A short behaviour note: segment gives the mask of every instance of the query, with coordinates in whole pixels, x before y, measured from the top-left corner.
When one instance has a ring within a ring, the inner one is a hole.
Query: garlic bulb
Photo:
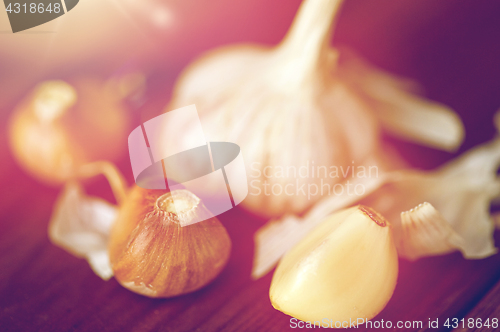
[[[53,243],[78,257],[86,258],[95,273],[106,281],[113,276],[125,287],[140,294],[152,297],[170,297],[194,291],[208,284],[220,273],[228,261],[231,249],[231,241],[223,225],[211,214],[198,197],[186,190],[178,190],[170,192],[163,190],[146,190],[136,186],[127,193],[122,175],[110,162],[97,162],[79,167],[75,179],[67,183],[55,206],[49,227],[49,237]],[[86,196],[76,180],[95,176],[102,173],[108,181],[119,205],[112,205],[99,198]],[[192,220],[201,217],[204,221],[191,225]]]
[[[412,95],[398,79],[367,66],[349,65],[344,68],[338,61],[339,52],[329,46],[333,22],[342,0],[305,0],[288,34],[278,46],[271,48],[255,45],[232,46],[212,51],[187,68],[176,85],[169,110],[196,103],[208,141],[228,141],[237,143],[241,147],[247,167],[250,171],[250,192],[243,205],[258,214],[269,217],[303,212],[324,196],[332,195],[334,185],[345,183],[346,178],[355,167],[380,166],[379,137],[381,126],[387,126],[393,133],[403,134],[405,138],[446,149],[454,149],[462,142],[463,130],[461,122],[455,114],[447,108]],[[165,123],[163,144],[187,145],[194,129],[194,123]],[[334,166],[338,172],[331,173]],[[321,169],[326,173],[320,176]]]
[[[269,293],[272,304],[276,309],[301,320],[319,323],[328,322],[331,327],[340,327],[344,321],[356,325],[373,318],[383,309],[391,297],[395,288],[398,274],[398,258],[389,223],[378,213],[366,206],[358,206],[340,211],[328,217],[283,257],[274,273]]]
[[[119,216],[112,230],[109,245],[110,262],[116,279],[125,287],[137,293],[151,297],[170,297],[194,291],[208,284],[220,273],[227,263],[231,248],[231,241],[223,225],[214,217],[195,224],[182,227],[182,220],[196,217],[196,215],[210,213],[196,196],[185,189],[167,193],[163,190],[147,190],[135,187],[120,208]],[[174,204],[171,195],[176,195]]]
[[[493,140],[469,151],[436,170],[428,172],[412,170],[389,172],[378,178],[372,178],[365,182],[365,197],[342,195],[344,196],[327,197],[301,218],[289,216],[271,222],[261,228],[255,235],[255,256],[252,274],[255,279],[268,273],[281,257],[305,236],[310,229],[329,214],[358,202],[372,207],[384,215],[391,223],[400,255],[412,259],[425,256],[449,253],[452,250],[460,250],[466,259],[481,259],[495,254],[497,250],[494,245],[493,234],[495,226],[489,211],[490,203],[500,197],[500,181],[496,173],[500,163],[500,136]],[[432,240],[428,241],[421,234],[428,227],[437,228],[441,231],[432,234]],[[402,226],[401,213],[416,207],[424,202],[429,202],[433,206],[424,206],[424,209],[418,208],[409,215],[403,214],[404,223]],[[409,221],[414,224],[416,218],[422,218],[422,213],[426,214],[424,224],[418,227],[407,227]]]
[[[9,135],[11,149],[20,165],[28,172],[39,180],[49,184],[61,184],[72,176],[78,167],[89,162],[102,159],[111,160],[117,159],[124,152],[127,131],[129,124],[129,116],[121,102],[123,96],[118,79],[105,82],[97,79],[77,79],[72,85],[62,81],[48,81],[40,83],[27,98],[23,100],[12,114],[9,125]]]

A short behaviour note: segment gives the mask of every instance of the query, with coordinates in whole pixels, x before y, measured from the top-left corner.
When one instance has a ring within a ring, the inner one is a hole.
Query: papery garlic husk
[[[344,182],[352,168],[365,167],[380,167],[382,156],[379,146],[380,129],[388,122],[380,120],[395,117],[394,113],[410,98],[399,98],[396,107],[389,102],[391,110],[387,112],[379,111],[399,87],[397,78],[375,82],[357,74],[358,66],[352,76],[350,68],[341,71],[338,51],[329,47],[333,22],[342,0],[305,0],[288,34],[277,47],[271,48],[255,45],[231,46],[215,50],[202,57],[187,68],[176,85],[172,100],[167,110],[173,110],[194,103],[199,111],[205,135],[211,141],[228,141],[236,143],[241,147],[249,174],[250,193],[242,204],[255,213],[267,217],[281,216],[285,213],[301,214],[321,198],[331,193],[333,186]],[[461,142],[463,130],[460,120],[447,108],[438,106],[426,113],[425,119],[420,118],[413,131],[415,140],[422,142],[422,135],[439,147],[439,142],[446,142],[442,148],[449,149],[456,148]],[[194,123],[165,123],[163,144],[188,145],[194,129]],[[425,101],[416,106],[421,99],[413,97],[410,107],[404,108],[404,114],[420,114],[421,110],[435,104]],[[422,125],[423,120],[433,123],[436,108],[440,119],[439,137],[427,135],[431,126]],[[374,85],[389,85],[389,93],[359,93]],[[409,138],[408,129],[415,122],[413,118],[404,123],[405,138]],[[329,175],[323,177],[315,175],[318,167],[325,167]],[[362,84],[354,84],[352,78],[362,77]],[[332,166],[343,170],[331,176]]]
[[[98,197],[86,195],[81,185],[78,181],[81,178],[87,178],[102,175],[107,179],[118,204],[122,203],[126,193],[126,184],[121,174],[113,164],[105,161],[101,161],[84,165],[75,172],[76,176],[66,183],[62,192],[59,196],[53,210],[48,229],[49,238],[53,244],[60,247],[75,256],[85,258],[95,273],[104,280],[110,279],[114,275],[109,261],[108,245],[111,228],[118,215],[118,205],[112,204]]]
[[[48,184],[60,184],[72,177],[78,167],[90,162],[102,159],[115,160],[124,152],[126,138],[130,115],[121,103],[123,95],[119,89],[119,80],[109,81],[86,78],[80,78],[74,80],[71,84],[63,81],[46,81],[41,83],[17,106],[12,115],[9,124],[9,135],[11,149],[20,166],[37,179]]]
[[[107,246],[111,228],[118,214],[118,207],[107,202],[99,198],[86,196],[80,185],[76,182],[71,181],[66,184],[56,203],[49,225],[49,238],[52,243],[66,250],[75,256],[85,258],[89,263],[94,272],[103,279],[107,280],[113,276],[113,272],[110,265]]]
[[[452,227],[436,209],[430,204],[425,202],[412,209],[401,213],[401,225],[402,233],[399,240],[398,247],[398,252],[400,256],[413,260],[425,256],[440,255],[464,249],[464,239],[454,231]]]
[[[415,171],[404,171],[396,172],[388,176],[386,183],[373,193],[360,201],[364,204],[369,204],[383,214],[394,226],[395,238],[399,240],[402,236],[401,217],[401,212],[411,209],[423,202],[428,202],[433,206],[450,226],[463,240],[463,245],[458,248],[466,259],[481,259],[492,255],[496,253],[493,236],[494,224],[490,215],[490,205],[493,200],[500,195],[500,183],[496,173],[500,163],[500,137],[492,141],[479,146],[465,153],[456,159],[431,172]],[[449,250],[445,250],[440,254],[447,254]]]
[[[196,196],[187,190],[178,190],[171,193],[163,190],[147,190],[135,186],[120,209],[119,216],[112,230],[109,246],[110,261],[116,278],[120,284],[132,291],[150,297],[171,297],[195,291],[210,283],[222,270],[228,261],[231,249],[231,242],[226,230],[217,218],[213,217],[198,223],[182,227],[182,223],[188,224],[190,219],[197,215],[210,213]],[[175,209],[183,200],[184,204],[181,211]],[[172,193],[176,195],[175,207],[171,197]]]
[[[396,248],[392,237],[391,226],[382,216],[372,209],[364,206],[356,206],[336,213],[328,217],[283,257],[274,273],[270,290],[271,303],[276,309],[303,321],[322,323],[326,320],[333,326],[338,322],[354,322],[358,324],[373,318],[385,307],[392,295],[396,286],[398,271],[398,260]]]
[[[450,152],[456,151],[463,141],[465,136],[464,127],[461,120],[452,109],[444,105],[419,96],[421,88],[413,81],[398,77],[373,66],[351,51],[347,50],[338,71],[339,77],[349,85],[370,107],[375,113],[385,131],[401,139]]]
[[[446,221],[452,229],[463,241],[453,243],[466,259],[479,259],[494,255],[497,251],[494,244],[493,234],[495,223],[490,214],[490,203],[500,198],[500,180],[496,173],[500,163],[500,136],[491,141],[479,146],[467,152],[434,171],[421,171],[411,170],[388,172],[377,178],[368,179],[364,196],[349,196],[345,194],[341,196],[326,197],[302,217],[286,216],[278,220],[274,220],[257,231],[255,239],[255,257],[252,276],[258,278],[266,274],[278,262],[279,258],[308,233],[311,227],[330,214],[353,204],[361,203],[372,207],[384,215],[391,223],[398,248],[403,257],[413,259],[424,256],[450,253],[450,246],[438,247],[433,243],[424,250],[419,242],[419,248],[409,249],[407,244],[402,248],[404,237],[401,219],[401,213],[409,210],[424,202],[430,203],[437,212],[431,215],[432,220],[426,221],[441,224]],[[438,241],[445,241],[447,237],[443,237]],[[435,248],[441,248],[440,253]]]

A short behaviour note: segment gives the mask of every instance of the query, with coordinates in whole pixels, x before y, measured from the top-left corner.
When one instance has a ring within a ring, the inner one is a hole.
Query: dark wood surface
[[[253,234],[264,222],[238,208],[220,216],[234,242],[230,262],[220,276],[209,286],[191,294],[170,299],[151,299],[137,295],[121,287],[114,279],[104,281],[94,275],[87,263],[52,245],[47,236],[47,226],[59,188],[49,188],[30,178],[16,166],[8,149],[5,123],[14,104],[23,94],[4,96],[0,93],[0,331],[281,331],[290,329],[290,317],[274,310],[269,301],[268,292],[272,274],[256,281],[250,279],[253,250]],[[425,87],[428,96],[453,107],[464,121],[468,136],[459,153],[492,137],[494,130],[491,118],[500,105],[500,7],[499,1],[419,1],[359,0],[347,4],[336,33],[336,41],[352,46],[376,64],[397,73],[417,79]],[[439,320],[439,328],[430,331],[450,330],[442,325],[449,318],[500,319],[500,254],[481,260],[464,260],[459,253],[449,255],[422,259],[413,263],[402,260],[396,290],[388,305],[374,320],[379,321],[422,321],[425,331],[429,321]],[[218,29],[240,32],[217,39],[216,43],[202,43],[205,48],[228,42],[255,40],[273,43],[282,35],[299,3],[291,0],[286,16],[275,26],[259,20],[263,24],[250,30],[238,25],[237,15],[228,26],[219,25]],[[141,111],[143,120],[158,112],[167,101],[174,79],[185,63],[177,63],[175,68],[164,68],[151,74],[152,98]],[[433,168],[453,155],[390,140],[409,162],[418,168]],[[112,195],[100,180],[88,185],[88,191],[108,198]],[[252,14],[272,20],[264,14],[266,8],[262,1],[253,10]],[[130,167],[125,158],[120,166],[130,179]],[[202,50],[191,47],[191,53],[186,56],[186,62]],[[274,35],[265,29],[266,23],[274,29]],[[500,234],[496,232],[496,245],[500,247]],[[72,69],[68,75],[78,73],[78,69]]]
[[[18,178],[7,179],[8,189],[0,203],[1,218],[0,251],[0,331],[254,331],[282,331],[290,327],[290,317],[272,309],[268,296],[271,274],[255,282],[249,278],[253,251],[252,234],[262,222],[238,208],[220,216],[233,241],[233,250],[229,264],[220,276],[209,286],[195,293],[170,299],[152,299],[137,295],[123,288],[113,279],[106,282],[95,276],[85,261],[74,257],[49,242],[46,231],[52,205],[58,193],[57,189],[46,188],[21,174]],[[439,320],[440,328],[435,331],[447,330],[442,324],[449,318],[498,318],[500,303],[499,291],[500,269],[500,255],[481,260],[465,260],[457,253],[450,255],[423,259],[413,263],[401,260],[399,277],[395,293],[387,306],[374,320],[379,321],[422,321],[425,328],[430,320]],[[500,235],[495,242],[500,246]]]

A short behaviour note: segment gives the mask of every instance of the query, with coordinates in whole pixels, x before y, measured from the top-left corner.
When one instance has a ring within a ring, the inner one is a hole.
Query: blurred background
[[[3,160],[0,175],[4,180],[13,176],[23,176],[15,166],[11,165],[6,143],[6,122],[15,107],[41,81],[52,79],[74,80],[91,77],[102,81],[134,73],[142,74],[146,82],[140,96],[128,102],[123,110],[132,119],[127,126],[131,128],[163,111],[169,100],[173,84],[183,68],[206,50],[232,43],[256,43],[274,45],[284,36],[301,1],[296,0],[275,1],[184,0],[143,0],[84,0],[74,10],[51,22],[16,34],[11,32],[6,13],[0,10],[0,112]],[[334,37],[335,44],[352,48],[372,63],[393,73],[414,79],[422,84],[425,96],[452,107],[461,117],[465,124],[467,137],[459,153],[492,137],[494,130],[491,118],[500,105],[500,23],[498,19],[500,4],[496,1],[415,0],[411,1],[377,0],[357,0],[345,2]],[[431,168],[450,158],[449,154],[398,142],[393,142],[410,163],[419,168]],[[121,162],[128,160],[125,139],[121,155]],[[123,171],[131,179],[130,167],[125,161]]]

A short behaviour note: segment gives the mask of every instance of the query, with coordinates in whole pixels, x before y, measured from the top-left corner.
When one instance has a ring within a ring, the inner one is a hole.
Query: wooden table
[[[103,281],[94,274],[85,261],[74,257],[50,243],[47,237],[47,226],[58,189],[45,187],[29,177],[16,166],[7,148],[5,122],[13,102],[0,111],[0,331],[266,331],[281,331],[290,329],[290,317],[274,310],[269,301],[268,292],[272,274],[253,282],[250,278],[253,249],[253,234],[264,222],[238,208],[223,214],[220,219],[226,226],[233,241],[233,250],[229,264],[219,277],[206,288],[191,294],[171,299],[151,299],[137,295],[121,287],[114,279]],[[395,12],[383,9],[390,3],[402,9],[402,1],[361,1],[380,12],[377,20],[372,14],[364,17],[356,11],[355,2],[346,6],[345,19],[340,21],[336,40],[351,45],[379,65],[396,72],[416,78],[426,87],[429,96],[453,107],[464,120],[468,137],[460,152],[490,138],[494,132],[491,117],[500,104],[500,7],[498,1],[442,1],[437,9],[429,13],[423,27],[416,29],[415,21],[408,23],[405,30],[394,29],[400,23],[386,23],[385,19]],[[402,260],[396,290],[388,305],[374,320],[392,323],[422,321],[422,328],[412,327],[408,331],[427,330],[429,320],[438,320],[439,327],[431,331],[452,330],[443,326],[447,319],[466,319],[483,319],[500,318],[500,255],[481,260],[464,260],[459,253],[446,256],[422,259],[413,263]],[[400,152],[417,168],[431,168],[450,158],[448,154],[392,141]],[[171,76],[165,85],[159,84],[155,91],[157,95],[169,90],[180,67],[162,74]],[[99,182],[89,185],[91,191],[110,198],[109,190],[101,190]],[[420,15],[436,1],[414,1],[422,4]],[[402,22],[413,17],[409,10],[399,16]],[[130,173],[125,156],[120,168]],[[496,232],[496,245],[500,247],[500,234]],[[362,28],[356,25],[359,19],[366,23]]]
[[[46,235],[47,223],[58,191],[42,187],[27,177],[21,178],[19,185],[13,187],[0,203],[1,213],[0,254],[0,331],[126,331],[282,331],[290,327],[290,317],[273,309],[268,296],[271,274],[256,281],[249,279],[253,250],[252,235],[259,225],[259,221],[238,208],[220,216],[234,242],[230,261],[223,273],[209,286],[195,293],[170,299],[151,299],[137,295],[123,288],[113,279],[106,282],[95,276],[85,261],[74,257],[51,244]],[[412,263],[401,260],[397,288],[388,305],[374,320],[380,322],[423,321],[423,331],[430,320],[439,320],[440,328],[434,331],[447,330],[442,326],[448,318],[480,318],[484,320],[500,317],[500,255],[477,261],[464,260],[459,253],[441,257],[428,258]],[[36,195],[26,194],[32,190]],[[497,246],[500,238],[497,233]]]

